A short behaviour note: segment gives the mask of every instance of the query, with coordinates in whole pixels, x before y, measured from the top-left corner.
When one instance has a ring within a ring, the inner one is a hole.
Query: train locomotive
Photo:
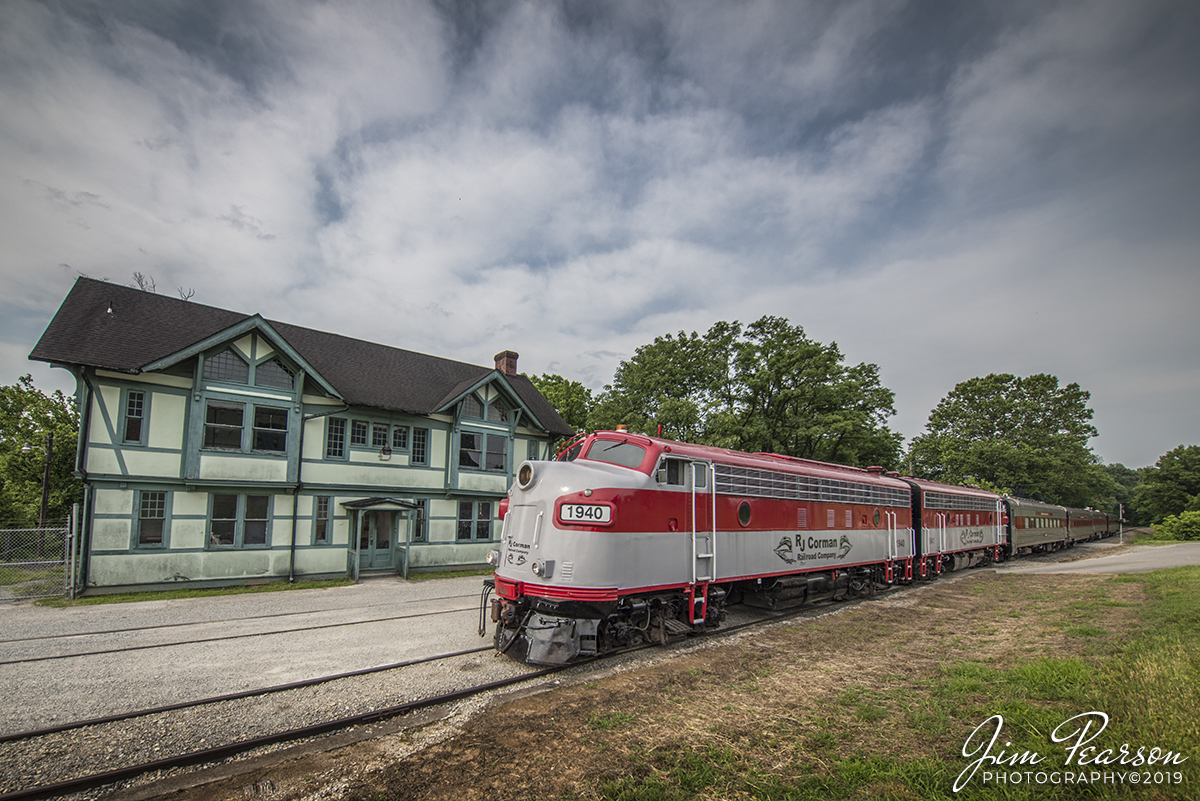
[[[1104,536],[1112,522],[1098,513],[1000,497],[987,491],[910,478],[878,468],[853,468],[774,454],[752,454],[617,431],[603,431],[575,438],[555,461],[524,461],[501,509],[504,525],[499,549],[487,555],[495,573],[486,581],[481,616],[490,610],[496,650],[535,664],[560,665],[642,643],[659,643],[719,626],[731,603],[770,609],[872,595],[895,585],[931,580],[949,571],[993,564],[1023,552],[1069,547],[1077,539]],[[1072,512],[1079,522],[1075,537],[1070,526]]]

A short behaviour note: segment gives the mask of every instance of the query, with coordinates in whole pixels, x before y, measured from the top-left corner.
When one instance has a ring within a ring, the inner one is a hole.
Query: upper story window
[[[351,425],[350,444],[356,446],[367,446],[367,441],[369,425],[366,421],[360,420],[352,420]]]
[[[142,443],[144,439],[145,401],[145,393],[137,390],[129,390],[126,397],[123,439],[125,443]]]
[[[487,417],[488,421],[503,422],[508,422],[508,410],[504,403],[499,399],[495,399],[489,404]]]
[[[209,400],[207,404],[206,411],[204,441],[204,448],[240,449],[242,442],[244,404]]]
[[[281,452],[286,451],[287,445],[288,417],[288,409],[265,407],[255,407],[253,450],[257,450]]]
[[[410,463],[425,465],[429,463],[428,444],[428,437],[429,433],[428,429],[420,428],[414,428],[412,431],[412,447]]]
[[[344,459],[346,454],[346,420],[341,418],[328,418],[327,430],[326,458],[337,459]]]
[[[206,359],[204,365],[204,378],[242,383],[247,383],[249,376],[249,364],[229,348]]]
[[[482,403],[473,395],[469,395],[461,402],[461,416],[480,419],[484,416]]]
[[[273,359],[257,366],[255,372],[255,385],[289,390],[293,388],[294,374],[278,359]]]
[[[459,468],[505,472],[507,466],[507,438],[503,435],[486,434],[474,432],[460,432]]]

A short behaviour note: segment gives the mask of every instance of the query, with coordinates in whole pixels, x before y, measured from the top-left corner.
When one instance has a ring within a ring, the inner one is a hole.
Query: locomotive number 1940
[[[568,523],[608,524],[612,522],[612,508],[606,505],[584,504],[562,504],[559,514],[562,521]]]

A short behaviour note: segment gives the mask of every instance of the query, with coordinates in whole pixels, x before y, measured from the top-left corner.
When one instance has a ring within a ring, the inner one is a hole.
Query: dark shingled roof
[[[248,315],[88,278],[79,278],[28,358],[133,373],[253,317]],[[270,320],[268,324],[350,404],[427,415],[435,412],[493,372],[493,368],[477,366]],[[574,432],[524,375],[506,375],[505,380],[550,433],[566,436]]]

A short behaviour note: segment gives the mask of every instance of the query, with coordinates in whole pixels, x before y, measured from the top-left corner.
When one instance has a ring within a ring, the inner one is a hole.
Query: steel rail
[[[302,610],[263,615],[256,615],[218,620],[202,620],[134,627],[91,631],[74,632],[7,639],[0,639],[0,645],[7,644],[103,635],[195,626],[214,625],[306,615],[313,615],[355,611],[365,609],[435,601],[460,599],[477,597],[475,593],[460,595],[442,596],[384,603],[326,609]]]
[[[411,660],[304,680],[290,683],[172,704],[131,712],[78,721],[40,729],[0,735],[0,743],[29,739],[90,726],[123,721],[156,714],[251,697],[263,696],[279,692],[322,684],[346,678],[372,674],[492,650],[490,646]]]
[[[260,632],[249,633],[191,640],[133,646],[122,648],[109,649],[0,661],[0,666],[27,664],[37,662],[110,654],[115,654],[170,647],[182,646],[284,634],[288,634],[357,625],[385,622],[446,614],[477,611],[475,606],[467,608],[461,608],[356,621]]]

